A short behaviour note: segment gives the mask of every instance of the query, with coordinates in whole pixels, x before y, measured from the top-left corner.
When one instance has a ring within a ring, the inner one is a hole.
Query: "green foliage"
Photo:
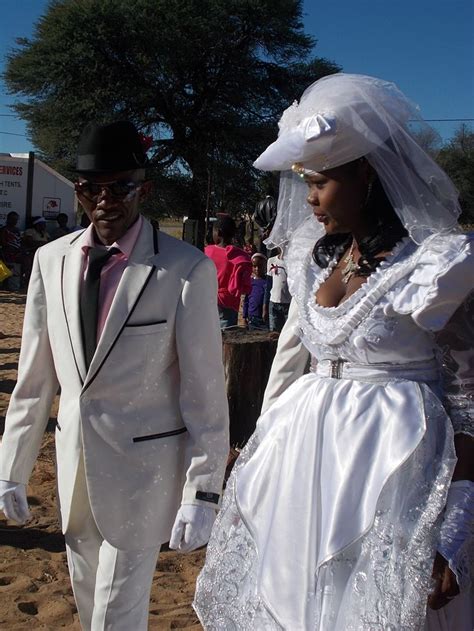
[[[467,125],[463,124],[459,128],[450,142],[440,150],[438,157],[438,161],[442,168],[446,170],[457,187],[460,194],[460,200],[463,212],[461,218],[461,223],[474,224],[474,133]]]
[[[145,132],[156,138],[150,154],[156,168],[157,198],[166,213],[176,204],[192,216],[202,217],[208,200],[217,209],[229,205],[237,210],[249,204],[253,206],[260,193],[258,174],[251,167],[252,161],[276,135],[276,121],[283,110],[313,80],[340,69],[333,63],[311,56],[315,41],[302,31],[302,0],[129,0],[52,0],[46,13],[39,21],[32,40],[22,39],[8,58],[5,80],[10,92],[20,98],[16,110],[27,122],[29,134],[45,160],[67,173],[73,168],[76,144],[81,130],[89,120],[107,121],[126,118],[133,121]]]

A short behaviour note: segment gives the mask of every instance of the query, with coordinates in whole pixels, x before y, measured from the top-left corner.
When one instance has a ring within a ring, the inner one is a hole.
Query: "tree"
[[[467,224],[474,224],[474,133],[467,124],[462,124],[456,132],[452,140],[444,147],[439,151],[438,161],[442,167],[448,173],[460,192],[460,201],[462,209],[461,222]]]
[[[130,119],[155,138],[151,156],[152,164],[157,167],[157,181],[170,176],[169,191],[183,191],[182,204],[188,215],[202,220],[208,202],[219,208],[230,200],[239,207],[247,200],[253,205],[258,194],[258,176],[251,166],[253,160],[276,135],[276,121],[283,110],[310,82],[340,69],[334,63],[310,56],[316,41],[302,31],[302,0],[104,0],[52,0],[45,14],[37,24],[33,39],[18,39],[18,46],[8,57],[4,79],[10,92],[20,98],[15,110],[27,121],[29,134],[45,160],[63,172],[71,169],[80,129],[90,120]]]
[[[441,144],[441,138],[437,131],[424,123],[424,125],[411,130],[412,135],[420,146],[435,160],[437,160]]]

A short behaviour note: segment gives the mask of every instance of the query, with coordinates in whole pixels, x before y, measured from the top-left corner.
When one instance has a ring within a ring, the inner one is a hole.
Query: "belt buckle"
[[[338,360],[330,360],[330,378],[341,379],[342,377],[344,360],[340,358],[336,359]]]

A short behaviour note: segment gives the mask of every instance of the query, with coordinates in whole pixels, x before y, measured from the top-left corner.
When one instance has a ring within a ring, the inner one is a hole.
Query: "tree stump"
[[[247,441],[255,429],[256,422],[259,417],[264,394],[277,345],[277,335],[264,331],[254,331],[250,332],[242,329],[223,332],[223,354],[227,394],[229,406],[230,424],[230,443],[232,447],[242,447]]]

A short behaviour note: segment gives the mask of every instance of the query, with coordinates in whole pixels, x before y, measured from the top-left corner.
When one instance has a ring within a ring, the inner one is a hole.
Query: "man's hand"
[[[435,581],[435,586],[428,598],[428,606],[432,609],[436,610],[441,608],[448,604],[460,591],[454,574],[449,567],[448,563],[441,554],[437,551],[432,576]]]
[[[204,545],[208,542],[216,515],[215,508],[198,505],[184,504],[179,508],[173,527],[169,544],[169,547],[180,552],[189,552],[198,548]]]
[[[25,523],[31,516],[28,506],[26,492],[26,488],[24,484],[0,480],[0,509],[3,510],[5,516],[9,519],[21,524]]]

